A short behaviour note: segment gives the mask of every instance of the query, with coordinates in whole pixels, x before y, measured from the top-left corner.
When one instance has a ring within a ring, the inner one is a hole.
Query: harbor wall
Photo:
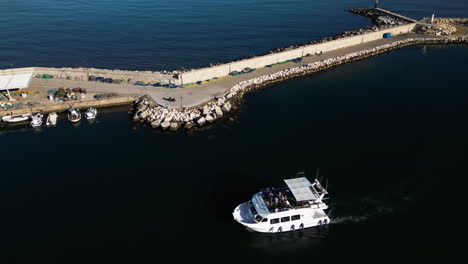
[[[38,75],[47,74],[52,75],[56,78],[75,80],[87,80],[91,75],[103,77],[105,78],[120,79],[128,82],[129,78],[138,81],[155,83],[163,81],[169,82],[169,80],[174,81],[171,74],[162,74],[161,72],[145,71],[110,70],[105,69],[85,68],[59,68],[37,67],[29,67],[25,68],[17,68],[0,70],[0,75],[9,74],[16,74],[30,72],[34,72],[34,76]]]
[[[408,33],[416,27],[416,23],[409,24],[392,28],[349,37],[347,37],[321,43],[303,46],[296,49],[261,56],[211,67],[203,68],[185,72],[180,75],[180,81],[184,84],[207,80],[216,77],[228,76],[231,71],[240,71],[245,68],[260,68],[272,64],[285,61],[290,60],[310,54],[313,55],[317,53],[326,52],[356,45],[376,40],[383,38],[384,33],[389,32],[393,35],[396,35]]]
[[[383,38],[383,33],[390,32],[394,35],[404,34],[409,32],[415,28],[416,23],[405,25],[383,30],[333,40],[316,44],[303,46],[295,49],[228,63],[206,68],[197,69],[179,74],[179,80],[173,78],[172,73],[164,74],[160,72],[150,71],[139,71],[113,70],[89,68],[61,68],[33,67],[9,69],[0,70],[0,74],[4,74],[34,72],[34,76],[45,74],[53,75],[55,78],[75,80],[87,80],[91,75],[115,79],[120,79],[127,83],[129,80],[153,83],[160,82],[182,84],[192,83],[211,79],[215,77],[223,77],[234,71],[240,71],[246,68],[260,68],[268,65],[299,58],[308,54],[312,55],[323,52],[327,52],[360,44],[376,40]]]

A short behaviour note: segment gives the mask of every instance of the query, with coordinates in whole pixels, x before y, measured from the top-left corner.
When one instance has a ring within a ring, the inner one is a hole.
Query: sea
[[[464,45],[423,45],[405,48],[267,87],[247,95],[238,109],[210,127],[188,132],[166,133],[132,121],[129,114],[130,106],[99,109],[98,118],[93,122],[82,121],[73,127],[62,113],[57,127],[36,129],[24,125],[0,127],[0,263],[333,263],[450,263],[466,254],[467,217],[465,212],[468,154],[468,104],[467,75],[468,47]],[[144,0],[2,0],[0,8],[0,63],[2,68],[36,66],[58,67],[71,66],[137,70],[169,70],[198,67],[265,53],[272,49],[319,39],[371,24],[368,19],[345,12],[345,8],[373,6],[373,0],[315,0],[176,0],[172,1]],[[261,188],[284,186],[283,179],[294,177],[299,172],[305,172],[312,180],[317,176],[328,184],[331,224],[325,228],[278,234],[262,234],[250,232],[234,221],[231,214],[237,205],[248,200]],[[465,0],[382,0],[381,7],[412,17],[467,17],[468,6]]]

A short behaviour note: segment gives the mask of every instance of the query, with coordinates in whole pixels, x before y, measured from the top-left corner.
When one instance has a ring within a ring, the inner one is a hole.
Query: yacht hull
[[[256,223],[253,219],[253,215],[248,209],[248,202],[241,204],[235,208],[232,214],[235,221],[252,231],[263,233],[279,233],[290,232],[299,230],[327,225],[330,223],[330,219],[326,214],[324,210],[326,208],[305,208],[269,214],[267,222],[260,222]],[[300,219],[296,220],[290,220],[286,222],[271,223],[271,220],[284,218],[289,216],[291,218],[292,215],[299,215]]]

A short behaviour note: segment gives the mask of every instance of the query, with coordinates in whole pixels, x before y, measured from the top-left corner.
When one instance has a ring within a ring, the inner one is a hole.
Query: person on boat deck
[[[285,194],[281,196],[281,200],[284,202],[287,201],[287,195]]]
[[[279,201],[278,197],[275,197],[275,206],[277,206]]]

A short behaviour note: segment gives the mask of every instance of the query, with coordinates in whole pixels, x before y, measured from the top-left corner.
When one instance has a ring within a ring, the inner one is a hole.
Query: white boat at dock
[[[95,119],[97,115],[97,109],[92,107],[91,107],[87,109],[85,113],[85,116],[87,120]]]
[[[53,126],[55,126],[57,122],[58,116],[58,114],[54,112],[51,113],[50,112],[46,120],[46,124],[48,127]]]
[[[70,108],[68,114],[68,120],[73,123],[76,123],[80,121],[81,119],[81,114],[78,108]]]
[[[254,194],[251,200],[237,206],[232,214],[235,221],[253,231],[265,233],[277,233],[293,231],[313,227],[330,224],[330,219],[325,212],[328,207],[323,201],[328,192],[320,183],[317,179],[312,183],[305,177],[284,180],[287,186],[282,188],[270,188]],[[305,174],[299,173],[298,177]]]
[[[39,113],[38,113],[33,116],[32,117],[32,121],[30,123],[32,127],[41,127],[43,123],[43,115]]]
[[[14,115],[5,116],[0,119],[4,122],[11,123],[16,123],[28,121],[31,117],[31,114],[29,113],[26,114]]]

